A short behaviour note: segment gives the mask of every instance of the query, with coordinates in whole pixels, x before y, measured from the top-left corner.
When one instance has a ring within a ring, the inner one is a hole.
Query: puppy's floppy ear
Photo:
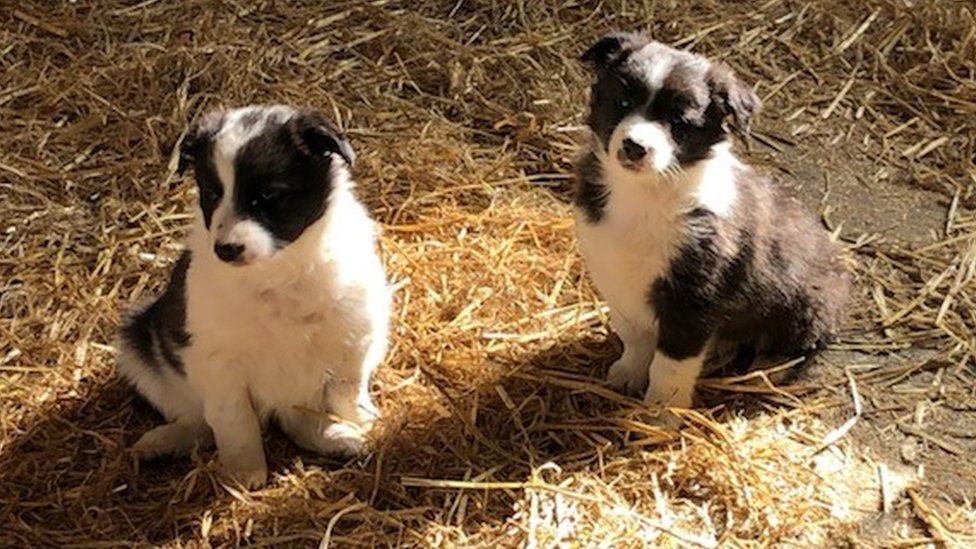
[[[204,145],[210,141],[217,133],[223,124],[226,111],[222,109],[214,109],[205,114],[187,130],[180,145],[177,172],[181,176],[195,160]]]
[[[177,171],[177,175],[183,175],[187,169],[195,160],[196,154],[199,148],[199,140],[197,136],[196,124],[184,136],[180,144]]]
[[[723,63],[713,63],[708,71],[707,78],[712,103],[716,106],[723,117],[731,116],[733,120],[733,127],[743,133],[748,132],[749,124],[753,116],[759,108],[761,102],[752,89],[739,79],[731,68]]]
[[[332,154],[338,154],[350,167],[354,164],[356,156],[348,140],[343,133],[339,131],[318,111],[307,109],[297,113],[289,120],[288,125],[292,140],[296,147],[304,153],[312,157],[321,158],[327,157]]]
[[[648,38],[641,34],[620,32],[612,32],[602,37],[582,54],[580,60],[595,69],[601,69],[617,58],[625,49],[634,49],[649,42]]]

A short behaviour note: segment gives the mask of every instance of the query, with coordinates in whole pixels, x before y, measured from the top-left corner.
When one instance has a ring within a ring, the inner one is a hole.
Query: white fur
[[[644,74],[647,79],[647,85],[652,89],[659,89],[663,84],[665,79],[672,69],[674,62],[671,55],[653,55],[654,50],[665,51],[669,48],[658,42],[651,42],[630,56],[630,63],[640,63],[643,68],[636,71]]]
[[[602,297],[610,305],[612,326],[625,346],[622,356],[609,370],[608,379],[618,389],[633,392],[647,386],[645,399],[650,403],[688,407],[704,355],[674,364],[661,353],[654,354],[658,321],[648,301],[653,282],[666,273],[673,258],[687,237],[681,222],[682,214],[700,206],[720,216],[727,216],[734,206],[736,197],[734,170],[738,164],[727,143],[714,147],[714,156],[682,171],[662,173],[650,170],[638,172],[622,167],[615,154],[609,155],[594,147],[603,171],[603,183],[610,190],[603,218],[595,223],[589,221],[584,211],[577,209],[577,227],[580,249],[590,275]]]
[[[370,375],[383,359],[387,348],[391,296],[376,248],[375,227],[364,207],[355,198],[344,162],[336,156],[332,162],[333,188],[325,214],[305,230],[299,238],[270,257],[242,267],[221,262],[213,252],[214,237],[204,225],[199,207],[189,242],[192,258],[187,275],[187,328],[193,340],[182,354],[186,377],[170,371],[150,371],[123,345],[120,355],[120,370],[158,407],[170,423],[148,433],[136,445],[136,451],[145,455],[186,452],[190,446],[184,437],[194,436],[206,444],[208,431],[197,427],[205,423],[212,429],[222,467],[247,487],[265,483],[267,472],[261,438],[261,425],[272,415],[299,445],[324,453],[351,453],[363,446],[362,432],[378,414],[368,392]],[[215,155],[232,154],[247,140],[238,132],[230,131],[218,137]],[[219,174],[229,192],[227,167],[225,162]],[[226,234],[246,230],[237,222]]]
[[[731,212],[737,198],[737,189],[731,174],[742,166],[731,151],[731,143],[723,142],[713,147],[714,157],[698,169],[699,182],[694,191],[696,201],[720,217],[727,217]]]
[[[679,360],[669,357],[664,353],[656,353],[650,365],[648,386],[644,398],[644,403],[648,406],[654,408],[663,408],[658,420],[663,424],[676,428],[680,420],[667,409],[672,408],[687,409],[692,408],[695,385],[702,370],[706,353],[702,351],[699,355]]]
[[[642,146],[648,151],[647,159],[651,167],[658,172],[663,172],[673,164],[675,151],[670,139],[668,132],[660,123],[651,121],[639,115],[631,115],[620,122],[611,135],[609,150],[614,152],[621,150],[623,141],[628,138]]]
[[[216,224],[211,241],[215,244],[236,244],[245,247],[239,260],[240,264],[250,264],[270,257],[277,253],[278,245],[274,236],[257,222],[247,219],[242,220],[231,214],[227,214]]]

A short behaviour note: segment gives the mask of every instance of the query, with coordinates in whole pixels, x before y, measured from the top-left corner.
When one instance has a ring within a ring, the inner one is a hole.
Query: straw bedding
[[[0,9],[0,545],[295,545],[694,546],[838,543],[960,546],[976,542],[974,347],[976,283],[976,15],[967,2],[868,1],[500,2],[486,0],[332,2],[19,2]],[[112,375],[112,339],[122,306],[159,290],[188,225],[192,182],[174,175],[172,149],[189,121],[209,106],[277,102],[319,107],[348,131],[360,157],[356,172],[364,197],[383,226],[382,249],[397,296],[395,342],[374,387],[385,416],[368,457],[344,463],[302,453],[275,431],[267,439],[273,478],[267,489],[245,494],[219,485],[208,453],[173,463],[136,464],[125,448],[158,418]],[[841,340],[805,378],[777,387],[757,376],[706,379],[701,386],[710,408],[691,413],[680,436],[653,428],[646,410],[600,384],[615,350],[602,307],[575,252],[568,193],[589,78],[574,59],[599,33],[612,28],[646,28],[661,40],[727,60],[757,87],[766,107],[744,155],[798,190],[848,244],[858,281],[858,303]],[[903,205],[885,195],[915,197]]]

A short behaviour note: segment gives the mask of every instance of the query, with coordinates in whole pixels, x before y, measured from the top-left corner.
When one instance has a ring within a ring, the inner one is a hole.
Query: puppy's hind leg
[[[371,342],[362,349],[359,358],[351,360],[342,365],[324,389],[323,400],[326,412],[294,408],[278,411],[278,420],[281,427],[297,445],[320,454],[349,457],[362,454],[366,446],[366,433],[379,416],[379,411],[373,403],[369,393],[369,380],[371,374],[383,359],[386,349],[386,330],[378,330]]]
[[[141,460],[157,458],[163,456],[184,456],[189,454],[195,449],[210,449],[213,445],[213,432],[201,416],[199,417],[181,417],[174,421],[154,428],[142,435],[138,441],[131,448],[134,454]]]
[[[284,410],[280,410],[275,414],[280,427],[288,435],[291,440],[304,449],[326,456],[352,457],[358,455],[363,451],[365,444],[364,432],[361,428],[353,424],[337,421],[321,412],[296,408],[292,408]]]
[[[202,403],[182,373],[177,371],[167,364],[147,363],[133,347],[123,340],[118,346],[120,351],[117,363],[118,372],[132,384],[140,395],[157,409],[168,422],[145,433],[130,449],[140,459],[150,459],[166,456],[180,457],[190,454],[194,448],[207,449],[213,446],[213,434],[203,418]]]
[[[372,401],[369,391],[371,374],[383,360],[386,352],[387,344],[385,330],[378,330],[373,336],[367,346],[361,350],[357,357],[350,360],[337,370],[335,377],[329,381],[325,389],[325,406],[340,419],[363,429],[368,430],[379,416],[379,411]]]

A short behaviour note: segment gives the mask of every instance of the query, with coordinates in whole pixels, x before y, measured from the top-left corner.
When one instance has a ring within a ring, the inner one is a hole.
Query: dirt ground
[[[976,386],[972,262],[976,261],[976,84],[976,19],[967,3],[905,2],[600,2],[542,3],[474,1],[301,3],[198,0],[181,5],[149,0],[138,3],[23,2],[0,9],[0,546],[567,546],[976,546]],[[172,149],[189,121],[210,106],[280,101],[320,107],[347,129],[359,156],[356,172],[363,196],[383,228],[382,249],[397,297],[394,345],[373,389],[384,415],[372,454],[345,462],[303,453],[272,428],[266,438],[272,479],[268,488],[247,494],[219,485],[209,452],[170,462],[136,463],[125,448],[160,418],[112,373],[114,331],[123,307],[159,290],[187,228],[194,184],[174,174]],[[840,340],[789,386],[773,390],[758,382],[718,378],[701,383],[702,408],[677,438],[652,429],[639,405],[615,395],[600,382],[616,351],[603,308],[576,255],[568,195],[589,77],[574,59],[600,32],[618,28],[646,28],[661,40],[726,60],[755,86],[765,105],[751,138],[738,146],[744,157],[801,197],[848,246],[857,279],[857,301]]]
[[[850,432],[857,455],[871,456],[898,469],[916,485],[919,491],[948,507],[971,504],[976,494],[976,411],[972,404],[973,377],[962,368],[946,369],[934,350],[914,347],[906,347],[881,353],[852,348],[831,350],[823,354],[801,378],[811,383],[833,386],[839,392],[844,385],[844,368],[908,366],[906,375],[892,383],[868,389],[863,416]],[[878,234],[905,247],[930,245],[942,238],[950,203],[944,196],[912,185],[904,176],[879,179],[864,176],[877,168],[868,158],[838,150],[811,149],[800,155],[775,151],[775,167],[790,175],[782,179],[812,208],[831,213],[824,220],[832,227],[840,227],[843,238],[851,241],[864,234]],[[911,529],[910,521],[880,516],[866,519],[861,527],[866,541],[885,532]],[[912,417],[921,418],[931,427],[925,434],[900,426]],[[836,424],[842,424],[850,410],[837,410],[824,414]]]

